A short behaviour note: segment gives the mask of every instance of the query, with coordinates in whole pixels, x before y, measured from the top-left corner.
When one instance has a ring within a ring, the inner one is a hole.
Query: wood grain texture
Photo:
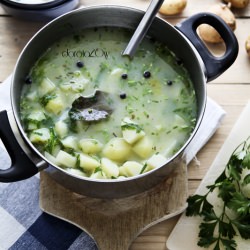
[[[158,222],[165,220],[183,212],[186,206],[187,190],[187,184],[186,165],[182,162],[178,167],[174,169],[170,176],[164,181],[152,189],[141,194],[121,199],[112,199],[106,200],[87,197],[79,195],[70,191],[56,183],[46,172],[42,172],[40,178],[40,206],[42,210],[48,213],[77,225],[92,236],[96,240],[99,250],[127,250],[135,238],[143,231]],[[160,243],[160,236],[153,240]],[[165,236],[162,237],[165,241]]]

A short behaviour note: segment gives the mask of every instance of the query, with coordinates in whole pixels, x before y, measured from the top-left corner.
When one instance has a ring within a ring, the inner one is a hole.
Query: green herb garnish
[[[142,168],[140,172],[141,175],[144,171],[145,171],[147,167],[147,163],[145,163]]]
[[[48,94],[43,96],[43,97],[40,98],[40,102],[43,107],[45,107],[48,103],[49,101],[54,99],[58,96],[54,93],[50,94]]]
[[[53,127],[50,127],[49,132],[50,130],[50,138],[45,146],[45,151],[50,152],[48,153],[53,154],[53,152],[57,145],[61,145],[61,142],[55,132]]]
[[[188,206],[186,212],[186,216],[195,216],[197,215],[202,217],[203,221],[200,226],[198,246],[207,248],[212,245],[214,250],[224,249],[229,250],[237,250],[237,245],[234,239],[234,236],[239,235],[244,239],[250,239],[250,197],[247,196],[245,187],[250,183],[250,174],[248,170],[250,170],[250,141],[248,137],[247,140],[240,144],[233,152],[224,170],[219,177],[215,180],[214,184],[207,186],[208,192],[204,195],[196,194],[187,198]],[[208,198],[213,192],[217,192],[217,198],[222,200],[222,208],[220,212],[218,212]]]
[[[122,131],[123,130],[127,130],[125,129],[132,130],[136,130],[137,133],[140,133],[143,129],[140,125],[133,123],[127,123],[121,126]]]

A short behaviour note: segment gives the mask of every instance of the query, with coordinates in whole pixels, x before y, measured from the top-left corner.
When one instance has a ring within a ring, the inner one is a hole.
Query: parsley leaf
[[[186,212],[186,216],[200,216],[203,220],[199,227],[199,240],[197,244],[202,247],[207,248],[212,245],[214,250],[218,250],[222,249],[229,250],[236,250],[237,245],[234,239],[233,239],[235,235],[239,235],[245,239],[250,239],[250,198],[245,195],[242,188],[250,183],[250,174],[243,174],[243,170],[247,170],[250,169],[250,136],[234,150],[230,158],[223,171],[213,184],[207,186],[208,191],[205,195],[196,194],[187,198],[188,206]],[[215,191],[216,189],[217,198],[221,200],[222,207],[220,211],[214,210],[214,206],[208,200],[208,196]]]

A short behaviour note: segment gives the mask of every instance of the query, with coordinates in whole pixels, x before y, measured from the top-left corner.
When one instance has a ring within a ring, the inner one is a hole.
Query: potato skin
[[[245,48],[248,55],[250,58],[250,37],[249,35],[245,43]]]
[[[234,15],[228,6],[224,4],[216,4],[212,6],[208,11],[221,17],[228,25],[233,31],[236,29],[236,20]],[[212,43],[219,43],[223,41],[221,37],[217,31],[212,27],[206,24],[203,24],[198,27],[198,29],[199,33],[202,39],[207,42]]]
[[[249,4],[249,0],[224,0],[224,2],[229,3],[231,3],[232,7],[239,8],[244,8]]]
[[[174,15],[179,14],[183,11],[187,4],[187,0],[165,0],[162,5],[160,9],[159,8],[159,13],[163,15]]]

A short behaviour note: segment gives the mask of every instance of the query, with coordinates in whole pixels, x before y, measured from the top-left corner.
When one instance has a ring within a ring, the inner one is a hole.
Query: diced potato
[[[35,101],[37,97],[37,91],[34,91],[30,93],[26,96],[28,100],[33,101]]]
[[[94,154],[100,152],[102,150],[103,144],[99,141],[95,139],[84,139],[86,138],[79,140],[79,147],[81,148],[82,152],[86,153],[87,154]]]
[[[27,119],[28,121],[28,125],[27,129],[30,130],[34,130],[38,128],[38,125],[41,121],[46,119],[46,118],[43,112],[41,111],[36,111],[32,112],[32,113],[28,115]]]
[[[40,84],[40,85],[38,89],[39,96],[41,97],[53,91],[53,89],[54,91],[56,87],[54,83],[48,78],[44,78]]]
[[[30,121],[28,124],[27,130],[31,131],[37,129],[38,129],[38,127],[37,123],[34,123]]]
[[[107,158],[102,158],[101,161],[101,167],[103,171],[108,178],[112,178],[113,177],[117,178],[119,174],[119,169],[118,165],[114,162]]]
[[[145,136],[145,132],[139,127],[139,125],[128,118],[124,118],[124,119],[121,124],[123,138],[130,144],[132,144],[139,140],[140,139]]]
[[[151,140],[146,136],[145,136],[137,142],[136,143],[132,148],[132,149],[136,154],[142,158],[146,159],[147,158],[153,154],[153,144]]]
[[[36,110],[38,111],[33,111],[33,112],[29,114],[27,118],[30,120],[39,121],[45,120],[46,119],[45,115],[42,111]]]
[[[87,175],[85,173],[78,169],[71,168],[67,168],[66,171],[69,172],[69,173],[74,175],[87,177]]]
[[[128,177],[127,175],[126,168],[124,166],[120,166],[119,169],[119,176],[123,176]]]
[[[136,130],[132,129],[126,129],[122,131],[123,138],[130,144],[132,144],[139,140],[140,139],[145,135],[144,131],[137,132]]]
[[[143,169],[143,165],[135,161],[128,161],[124,163],[120,168],[120,175],[128,176],[129,177],[139,175],[142,169]]]
[[[88,171],[92,172],[93,171],[98,167],[101,165],[99,161],[88,155],[84,154],[79,154],[80,163],[80,167],[84,169],[84,170],[88,172]]]
[[[90,178],[95,179],[107,179],[107,178],[104,172],[102,171],[98,171],[96,172],[91,174],[90,177]]]
[[[55,123],[55,132],[62,138],[64,138],[68,133],[68,127],[66,123],[61,120],[59,120],[59,121]]]
[[[73,149],[77,150],[78,148],[77,142],[77,138],[74,136],[69,136],[64,139],[62,140],[61,141],[64,147]]]
[[[60,150],[56,157],[56,162],[61,166],[65,167],[74,168],[76,165],[77,160],[76,157],[75,157],[68,153],[62,150]]]
[[[32,143],[46,143],[50,138],[50,132],[48,128],[41,128],[36,130],[35,130],[30,134],[29,138]]]
[[[56,97],[48,101],[48,102],[45,107],[47,111],[53,113],[57,115],[58,114],[63,110],[64,106],[64,104],[62,98],[60,96],[56,96]]]
[[[44,156],[45,156],[47,160],[56,165],[58,164],[56,158],[57,157],[55,157],[46,151],[44,152]]]
[[[104,156],[112,160],[117,161],[125,161],[130,154],[131,150],[131,146],[122,138],[119,138],[118,137],[111,139],[104,147],[103,152],[102,150],[103,156]]]
[[[147,170],[149,170],[163,166],[165,163],[166,165],[167,160],[166,157],[162,156],[164,155],[159,154],[155,154],[149,158],[147,162]]]

